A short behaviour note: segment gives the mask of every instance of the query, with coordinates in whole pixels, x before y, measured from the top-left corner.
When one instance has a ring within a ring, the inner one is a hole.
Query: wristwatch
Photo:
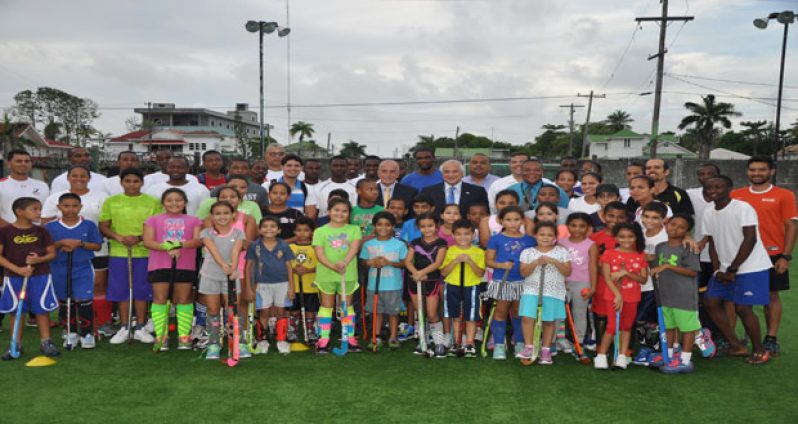
[[[788,261],[792,261],[792,255],[788,254],[782,254],[782,258]]]

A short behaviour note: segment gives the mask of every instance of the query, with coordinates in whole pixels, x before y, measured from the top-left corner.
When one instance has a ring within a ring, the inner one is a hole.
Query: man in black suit
[[[440,169],[444,179],[444,183],[432,185],[424,189],[421,193],[428,195],[434,200],[436,213],[440,213],[446,204],[459,204],[461,213],[464,218],[467,214],[470,206],[474,204],[481,204],[488,205],[488,200],[486,190],[480,186],[467,183],[462,181],[465,171],[464,165],[460,162],[452,159],[445,162],[441,165]]]
[[[412,202],[418,191],[412,187],[398,183],[399,169],[399,164],[393,160],[382,160],[378,166],[377,175],[379,179],[378,184],[378,194],[377,204],[387,208],[388,199],[397,198],[401,198],[405,203],[407,209],[412,211]]]

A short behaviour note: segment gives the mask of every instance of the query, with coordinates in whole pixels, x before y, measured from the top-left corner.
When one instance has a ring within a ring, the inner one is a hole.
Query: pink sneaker
[[[553,363],[552,358],[552,353],[550,348],[546,347],[545,347],[540,350],[542,351],[541,352],[539,362],[542,365],[550,365]]]

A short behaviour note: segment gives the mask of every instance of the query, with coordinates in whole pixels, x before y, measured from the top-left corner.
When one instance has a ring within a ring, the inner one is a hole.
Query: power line
[[[622,63],[635,39],[636,34],[641,27],[639,23],[635,22],[635,26],[630,39],[622,53],[617,62],[606,81],[601,86],[600,90],[603,90],[606,86],[614,77],[616,72]]]
[[[767,83],[748,81],[725,79],[683,74],[676,73],[666,72],[666,75],[694,79],[712,81],[729,83],[745,85],[760,86],[773,87],[778,87],[778,84]],[[798,86],[788,86],[786,85],[782,88],[789,89],[798,89]]]
[[[759,103],[763,104],[768,106],[775,107],[775,104],[766,101],[761,98],[743,95],[707,86],[692,82],[686,80],[672,75],[668,75],[669,78],[677,80],[687,84],[695,86],[701,88],[726,94],[738,98],[750,100]],[[798,109],[785,106],[782,106],[782,108],[795,111]]]

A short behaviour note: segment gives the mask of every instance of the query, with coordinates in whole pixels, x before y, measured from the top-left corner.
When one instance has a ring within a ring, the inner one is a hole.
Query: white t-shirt
[[[635,215],[634,222],[639,224],[643,229],[644,227],[642,221],[643,208],[644,207],[640,206],[635,210]],[[666,204],[666,219],[672,217],[673,215],[672,209]],[[652,200],[655,202],[660,202],[657,200]]]
[[[54,193],[59,192],[66,192],[70,190],[70,185],[67,179],[67,172],[64,172],[55,178],[52,182],[50,191]],[[90,172],[90,177],[87,187],[88,185],[89,191],[100,192],[104,190],[104,182],[107,178],[103,175],[94,172]]]
[[[334,183],[331,179],[317,184],[317,196],[319,213],[318,216],[322,217],[327,215],[327,202],[330,192],[337,189],[343,189],[349,194],[349,201],[353,206],[357,205],[357,192],[355,186],[348,182],[340,183]]]
[[[747,203],[733,198],[728,205],[721,210],[716,210],[713,202],[705,211],[702,218],[702,224],[705,235],[711,236],[720,262],[720,270],[724,271],[729,267],[736,256],[744,240],[742,228],[748,226],[759,226],[758,218],[754,208]],[[752,251],[740,266],[737,273],[742,274],[760,271],[771,268],[772,264],[760,238],[759,231],[755,231],[756,242]]]
[[[196,215],[196,212],[202,202],[210,197],[210,191],[203,185],[196,181],[188,180],[188,182],[181,186],[175,186],[165,182],[159,183],[149,187],[145,190],[142,191],[160,200],[164,192],[170,188],[178,188],[184,191],[188,199],[186,206],[186,213],[189,215]]]
[[[109,197],[114,195],[123,193],[124,191],[123,187],[122,187],[119,175],[111,177],[107,177],[103,184],[103,190]]]
[[[497,214],[498,212],[495,208],[495,198],[498,193],[508,188],[513,185],[523,181],[523,179],[517,180],[516,181],[515,177],[511,174],[504,177],[500,178],[493,183],[487,191],[490,208],[492,214]],[[542,178],[543,184],[553,184],[552,181],[546,178]]]
[[[150,187],[156,184],[165,182],[169,180],[169,175],[159,171],[151,174],[145,175],[144,180],[142,191],[145,191]],[[188,180],[198,182],[196,176],[187,173],[186,178]]]
[[[644,253],[647,255],[652,255],[655,253],[655,249],[658,244],[668,241],[668,236],[664,226],[659,232],[653,236],[650,237],[645,234],[645,229],[642,231],[644,232],[645,244]],[[650,273],[649,274],[646,283],[641,286],[641,291],[644,292],[653,291],[654,288],[653,283]],[[652,263],[648,265],[653,266]]]
[[[687,193],[690,199],[694,209],[695,224],[694,225],[694,233],[693,237],[697,242],[702,240],[705,234],[703,228],[702,218],[705,211],[712,203],[705,200],[703,194],[703,188],[699,187],[700,188],[692,188],[687,190]],[[701,252],[699,256],[700,262],[710,262],[709,249],[707,245]]]
[[[619,191],[620,196],[623,203],[626,204],[630,196],[630,189],[627,187],[623,188],[620,188]]]
[[[15,221],[16,217],[12,209],[13,202],[22,197],[32,197],[38,199],[43,205],[49,195],[49,189],[46,183],[29,177],[21,181],[11,177],[7,177],[0,180],[0,216],[4,220],[10,223]]]
[[[96,192],[90,189],[90,191],[83,195],[80,195],[82,207],[79,215],[85,220],[93,222],[99,226],[99,218],[104,200],[108,197],[105,193],[101,191]],[[57,206],[59,198],[62,194],[70,192],[68,190],[57,192],[53,192],[46,200],[43,205],[41,215],[42,218],[59,218],[63,217]],[[103,242],[100,251],[95,252],[96,257],[108,256],[108,244]]]
[[[283,176],[283,171],[281,170],[276,171],[270,170],[269,169],[264,180],[265,183],[270,181],[273,180],[278,179]],[[304,180],[305,176],[304,172],[300,172],[300,173],[297,178],[300,180]]]
[[[597,200],[592,204],[587,203],[584,196],[579,197],[570,199],[568,206],[568,209],[571,213],[576,212],[583,212],[589,214],[599,211],[601,208]]]

